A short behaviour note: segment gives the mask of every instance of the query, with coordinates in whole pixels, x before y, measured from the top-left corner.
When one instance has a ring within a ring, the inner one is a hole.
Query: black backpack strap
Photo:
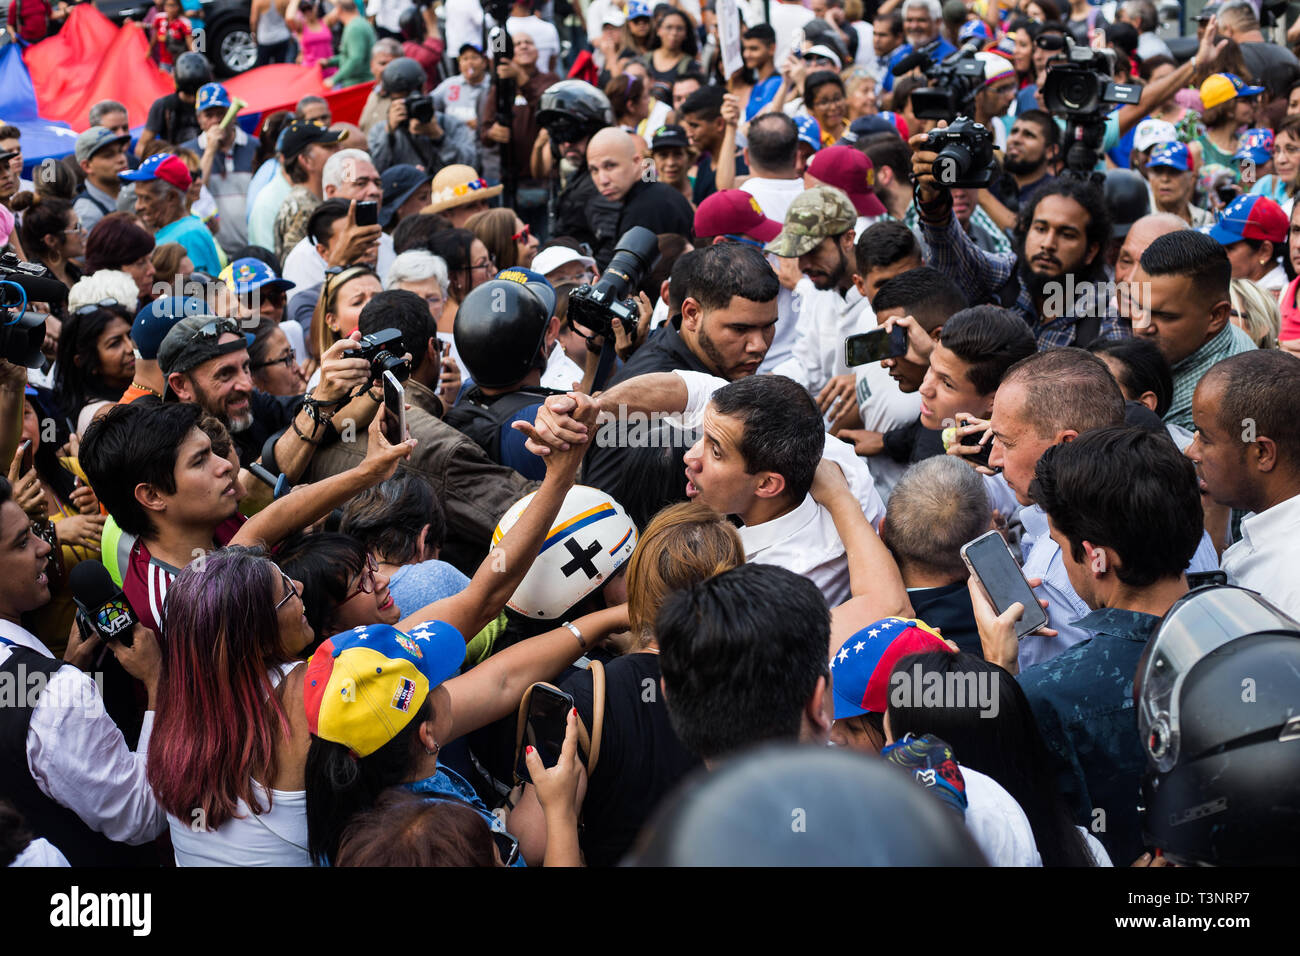
[[[564,393],[556,390],[539,387],[526,387],[498,396],[487,396],[476,386],[469,390],[454,407],[448,410],[444,420],[480,445],[491,459],[499,463],[501,454],[501,429],[519,410],[543,401],[550,396]]]
[[[92,203],[105,216],[109,215],[112,211],[96,198],[90,195],[84,186],[73,197],[74,204],[81,199],[85,199]]]

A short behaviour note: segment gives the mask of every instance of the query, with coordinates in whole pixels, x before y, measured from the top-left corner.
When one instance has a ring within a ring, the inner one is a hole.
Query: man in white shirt
[[[669,413],[697,441],[684,457],[687,495],[744,522],[739,530],[749,562],[781,565],[814,581],[832,607],[850,597],[848,569],[844,548],[829,511],[814,501],[809,493],[814,471],[823,456],[837,462],[869,522],[878,526],[885,511],[868,470],[849,445],[825,435],[820,426],[820,415],[803,389],[781,375],[755,375],[731,383],[703,373],[682,370],[635,377],[593,398],[577,397],[584,408],[593,401],[606,416],[591,439],[593,444],[608,445],[636,432],[619,428],[619,418],[631,423],[630,414]],[[573,396],[557,396],[547,400],[538,415],[537,435],[542,443],[579,440],[588,434],[575,428]]]
[[[782,232],[765,250],[782,258],[798,258],[798,269],[806,276],[794,292],[799,315],[798,332],[791,357],[774,369],[774,373],[789,376],[816,397],[833,378],[850,372],[844,360],[843,343],[849,335],[875,327],[870,305],[852,282],[855,273],[854,232],[858,213],[846,194],[832,187],[821,186],[806,190],[788,207]]]
[[[738,187],[756,198],[766,216],[780,223],[784,221],[790,205],[804,190],[804,182],[796,171],[798,147],[798,129],[792,119],[784,113],[765,113],[750,122],[744,157],[750,173]],[[800,276],[794,263],[789,261],[784,269],[776,256],[769,259],[782,282],[778,297],[778,322],[772,344],[758,372],[771,372],[791,355],[797,335],[798,316],[793,293]]]
[[[813,11],[797,0],[776,0],[769,8],[769,21],[776,34],[776,54],[775,61],[779,68],[784,62],[791,49],[797,35],[801,35],[803,27],[815,17]]]
[[[329,157],[322,172],[322,187],[326,198],[381,203],[383,198],[382,180],[368,153],[358,149],[345,149]],[[323,280],[328,263],[310,233],[293,247],[285,258],[283,266],[284,278],[295,283],[295,287],[300,290],[320,284]],[[378,255],[377,268],[380,275],[385,275],[395,256],[391,235],[383,232],[377,227],[370,227],[371,239],[378,240]],[[353,263],[350,259],[335,264],[346,265]],[[366,227],[354,227],[354,232],[361,232]]]
[[[479,0],[447,0],[444,5],[446,50],[453,56],[457,54],[465,44],[472,44],[481,48],[484,44],[484,35],[494,24],[492,18],[485,14]]]
[[[1257,350],[1227,358],[1212,366],[1198,383],[1192,403],[1196,434],[1186,453],[1197,466],[1203,495],[1209,495],[1216,503],[1251,512],[1241,522],[1241,539],[1222,554],[1221,566],[1231,584],[1255,590],[1286,613],[1300,620],[1300,576],[1294,567],[1300,554],[1300,361],[1277,350]]]
[[[526,32],[533,40],[538,49],[537,69],[542,72],[558,72],[561,48],[560,40],[557,28],[552,24],[542,19],[535,13],[533,0],[517,0],[513,3],[507,25],[507,29],[512,35],[517,31]]]
[[[130,647],[114,641],[108,646],[131,675],[145,683],[149,703],[135,754],[106,710],[96,681],[72,664],[57,662],[42,641],[21,627],[21,616],[48,603],[50,595],[46,569],[50,546],[32,534],[27,516],[12,499],[10,483],[0,480],[0,693],[5,687],[6,706],[0,708],[0,796],[20,811],[28,828],[58,848],[74,866],[128,864],[134,859],[128,845],[146,844],[164,830],[166,822],[146,778],[145,766],[161,657],[151,630],[137,626]],[[68,657],[89,663],[99,638],[89,643],[73,642]]]

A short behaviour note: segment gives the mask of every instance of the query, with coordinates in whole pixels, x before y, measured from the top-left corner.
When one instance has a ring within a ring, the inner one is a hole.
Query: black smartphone
[[[908,349],[907,330],[900,326],[896,326],[888,332],[883,328],[850,336],[845,340],[845,361],[847,366],[852,367],[906,355]]]
[[[964,456],[967,460],[975,464],[989,467],[989,461],[992,445],[992,436],[987,428],[983,433],[966,436],[962,441],[962,445],[970,445],[982,443],[979,452],[975,454]],[[970,419],[963,418],[958,424],[963,426],[971,423]]]
[[[1210,571],[1196,572],[1187,572],[1186,577],[1189,590],[1210,586],[1228,586],[1228,581],[1225,571],[1215,569]]]
[[[361,226],[372,226],[378,224],[378,203],[374,201],[364,201],[356,203],[355,220],[356,225]]]
[[[997,613],[1001,614],[1017,601],[1026,609],[1015,626],[1017,637],[1021,638],[1047,624],[1048,618],[1001,534],[995,529],[965,544],[960,550],[961,557],[971,573],[978,581]]]
[[[404,398],[404,388],[391,371],[385,371],[383,375],[384,405],[380,413],[385,416],[382,426],[385,438],[392,446],[405,440],[407,433],[406,410]]]
[[[531,745],[536,749],[545,767],[554,767],[560,756],[567,727],[567,716],[574,706],[573,698],[567,693],[541,685],[532,687],[523,743],[520,751],[517,770],[519,778],[527,782],[531,782],[525,759],[526,746]]]

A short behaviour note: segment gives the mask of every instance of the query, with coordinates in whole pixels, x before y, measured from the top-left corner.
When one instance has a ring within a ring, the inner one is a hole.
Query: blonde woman
[[[362,309],[383,288],[378,276],[368,265],[354,265],[335,272],[327,271],[325,282],[312,319],[310,333],[307,341],[309,357],[303,368],[310,377],[309,388],[319,380],[320,358],[331,345],[352,333],[357,327]]]
[[[1244,331],[1259,348],[1277,348],[1281,317],[1277,299],[1252,280],[1239,278],[1231,281],[1230,290],[1231,310],[1230,321]]]

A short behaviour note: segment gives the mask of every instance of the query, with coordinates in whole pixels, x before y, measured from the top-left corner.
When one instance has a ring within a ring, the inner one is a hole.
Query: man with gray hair
[[[118,174],[120,179],[135,183],[136,214],[146,227],[153,230],[156,245],[174,242],[181,244],[197,270],[215,276],[223,269],[221,253],[211,233],[199,218],[186,212],[185,196],[193,181],[189,169],[180,157],[169,153],[157,153],[144,160],[138,170]]]
[[[1219,35],[1234,40],[1240,47],[1245,64],[1252,75],[1249,79],[1262,84],[1265,72],[1270,66],[1285,65],[1300,69],[1300,60],[1286,46],[1267,42],[1262,33],[1257,13],[1257,6],[1246,0],[1231,0],[1219,8],[1216,14],[1216,22]]]
[[[1132,25],[1139,34],[1137,53],[1140,60],[1146,60],[1154,56],[1172,56],[1171,52],[1167,44],[1155,32],[1158,25],[1158,17],[1155,5],[1151,0],[1126,0],[1118,7],[1117,20]]]
[[[363,109],[358,125],[364,133],[368,134],[371,126],[387,117],[390,100],[380,81],[384,68],[395,59],[403,55],[401,44],[395,39],[385,38],[376,42],[371,52],[370,67],[374,82]]]
[[[962,650],[983,658],[979,635],[966,582],[969,574],[960,554],[961,546],[992,528],[992,514],[984,482],[973,470],[949,456],[935,456],[913,464],[894,487],[881,528],[881,538],[896,560],[916,617],[937,629]]]
[[[915,52],[925,53],[933,63],[940,61],[957,50],[939,33],[943,14],[938,0],[905,0],[902,11],[904,36],[907,42],[898,48],[891,57],[882,85],[883,91],[892,92],[895,80],[893,70],[902,60]]]
[[[337,199],[379,203],[382,199],[382,186],[380,175],[365,150],[350,148],[337,151],[326,160],[321,176],[322,190],[326,200]],[[307,289],[322,283],[328,262],[321,255],[311,237],[305,234],[288,252],[283,261],[283,277],[296,283],[298,289]],[[345,229],[353,231],[355,241],[351,247],[368,242],[378,246],[378,269],[381,275],[390,267],[395,255],[391,237],[383,233],[380,226],[358,226],[350,219]]]

